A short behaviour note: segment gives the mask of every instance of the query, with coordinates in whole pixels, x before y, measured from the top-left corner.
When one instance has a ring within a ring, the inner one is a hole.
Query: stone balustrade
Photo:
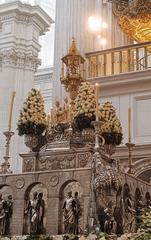
[[[118,74],[145,70],[151,68],[151,54],[150,52],[151,42],[145,42],[145,43],[123,46],[110,49],[93,52],[87,53],[86,55],[88,62],[88,78],[91,79]]]

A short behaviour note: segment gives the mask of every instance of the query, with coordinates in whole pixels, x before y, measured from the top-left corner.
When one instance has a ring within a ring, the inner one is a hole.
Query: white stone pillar
[[[0,93],[0,135],[1,143],[0,148],[1,162],[4,155],[4,151],[5,139],[3,135],[4,131],[8,130],[9,111],[12,92],[16,90],[16,94],[13,111],[12,126],[12,130],[16,134],[12,137],[11,146],[11,150],[10,154],[12,159],[13,166],[13,170],[17,171],[21,169],[21,161],[18,154],[23,152],[24,147],[22,138],[18,136],[16,123],[19,115],[19,110],[22,109],[22,105],[24,101],[27,96],[28,91],[34,86],[34,74],[40,62],[39,61],[38,56],[40,49],[39,40],[39,36],[46,33],[52,21],[51,19],[40,7],[24,4],[18,1],[14,2],[8,3],[0,5]]]
[[[65,94],[63,89],[60,83],[60,65],[61,61],[60,60],[67,52],[70,46],[72,41],[72,37],[75,37],[77,41],[78,48],[82,54],[83,54],[88,51],[93,51],[94,48],[93,43],[93,36],[86,30],[87,28],[87,20],[90,15],[93,15],[95,3],[95,0],[57,0],[56,3],[56,8],[55,31],[55,43],[54,60],[54,64],[53,93],[54,93],[53,98],[54,101],[58,99],[58,100],[62,100]]]
[[[114,16],[112,12],[112,4],[107,1],[103,0],[56,0],[56,8],[55,31],[55,43],[54,60],[53,93],[53,99],[54,101],[58,99],[62,100],[65,94],[63,89],[60,83],[60,60],[67,52],[71,43],[72,37],[76,37],[78,48],[83,56],[87,52],[103,49],[97,40],[95,35],[88,29],[88,16],[98,16],[108,23],[108,29],[104,30],[104,34],[107,39],[107,44],[104,48],[109,48],[121,45],[123,45],[128,42],[123,36],[123,34],[118,26]]]

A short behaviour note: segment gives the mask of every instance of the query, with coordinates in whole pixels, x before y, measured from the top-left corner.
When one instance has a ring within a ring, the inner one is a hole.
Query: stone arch
[[[151,167],[150,167],[146,169],[141,172],[137,177],[146,182],[151,183]]]
[[[67,197],[67,194],[70,190],[72,193],[73,198],[76,192],[78,192],[78,195],[80,203],[80,208],[83,209],[83,189],[80,182],[72,179],[65,182],[61,185],[59,192],[59,209],[58,214],[59,214],[58,218],[59,222],[58,227],[58,233],[60,234],[64,232],[63,225],[63,210],[62,212],[64,202],[66,197]],[[81,214],[80,221],[81,229],[83,226],[83,217]]]
[[[45,204],[44,211],[44,216],[43,220],[44,224],[44,228],[46,227],[47,211],[47,200],[48,190],[45,185],[41,182],[35,182],[31,184],[26,188],[24,195],[24,219],[23,234],[29,234],[31,233],[30,226],[30,212],[29,208],[30,200],[34,198],[33,197],[34,192],[37,192],[37,196],[39,196],[40,193],[44,193],[43,194],[42,200],[43,199]]]
[[[150,182],[151,178],[151,163],[150,158],[142,158],[144,159],[137,160],[133,165],[133,172],[135,177],[140,178],[145,181]]]

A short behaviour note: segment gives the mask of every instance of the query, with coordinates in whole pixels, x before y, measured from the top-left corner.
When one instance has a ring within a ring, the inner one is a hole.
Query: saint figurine
[[[38,194],[39,193],[35,192],[33,194],[33,199],[30,200],[27,207],[25,211],[25,214],[28,214],[29,212],[30,224],[30,234],[37,234],[37,230],[38,216],[37,204],[38,200],[37,198]]]
[[[45,233],[44,222],[43,224],[45,209],[45,201],[43,199],[43,194],[41,191],[38,195],[37,207],[38,217],[38,223],[37,230],[38,234],[43,234]]]
[[[64,221],[63,219],[64,225],[64,229],[65,233],[74,233],[74,229],[75,217],[75,202],[72,196],[72,192],[70,192],[72,191],[68,192],[68,195],[63,205],[63,213]]]
[[[74,224],[74,234],[78,234],[79,232],[79,220],[81,215],[81,211],[80,202],[78,196],[78,192],[75,192],[74,203],[73,207],[74,205],[75,209],[75,212],[74,210],[75,214],[74,219],[75,219]]]
[[[131,196],[130,192],[128,192],[124,202],[125,206],[125,228],[126,232],[132,233],[130,232],[135,232],[136,228],[135,216],[136,212],[134,208],[133,207]]]
[[[13,204],[12,195],[9,195],[7,200],[6,203],[6,208],[5,213],[6,211],[6,216],[5,231],[5,235],[10,235],[11,233],[10,227],[11,223],[12,216],[13,212]]]
[[[5,231],[6,217],[6,203],[3,199],[2,197],[2,193],[0,193],[0,233],[1,237],[3,235],[5,235]]]

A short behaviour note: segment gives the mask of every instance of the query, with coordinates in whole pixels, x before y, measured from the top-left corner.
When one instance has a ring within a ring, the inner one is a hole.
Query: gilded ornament
[[[113,10],[115,14],[118,18],[119,24],[123,31],[132,39],[138,42],[140,42],[151,41],[151,4],[150,0],[142,0],[124,1],[120,1],[112,0],[113,4]],[[125,2],[125,4],[122,3]]]

